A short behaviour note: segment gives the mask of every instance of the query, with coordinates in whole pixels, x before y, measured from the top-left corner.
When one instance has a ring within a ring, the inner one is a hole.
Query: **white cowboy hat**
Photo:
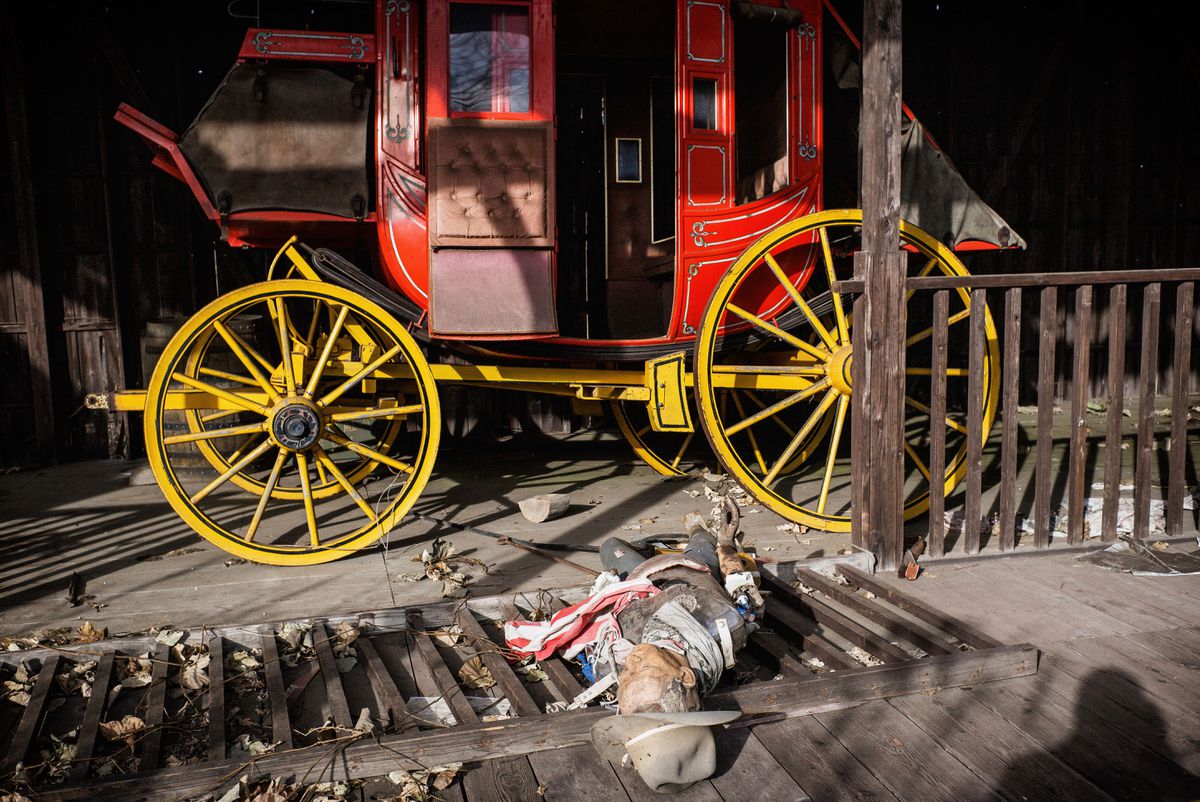
[[[716,746],[710,727],[731,722],[741,715],[739,711],[701,711],[684,713],[641,713],[629,715],[617,715],[600,720],[591,729],[592,744],[605,759],[620,764],[631,764],[649,788],[656,793],[674,793],[711,776],[716,769]]]

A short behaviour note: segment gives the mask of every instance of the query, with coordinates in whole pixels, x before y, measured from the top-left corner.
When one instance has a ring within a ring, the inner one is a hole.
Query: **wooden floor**
[[[782,802],[805,799],[1016,800],[1200,799],[1200,577],[1138,578],[1079,563],[1070,554],[934,563],[917,582],[887,581],[1007,643],[1030,642],[1044,650],[1039,670],[1034,676],[867,703],[856,708],[724,732],[718,736],[719,766],[715,777],[671,798],[650,793],[632,771],[604,762],[589,745],[488,762],[473,769],[441,795],[444,800],[487,802],[502,800],[706,800],[732,802]],[[366,798],[387,798],[389,783],[364,789]]]

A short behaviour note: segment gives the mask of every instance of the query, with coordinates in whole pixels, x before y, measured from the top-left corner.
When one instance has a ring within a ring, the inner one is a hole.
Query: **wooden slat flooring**
[[[1200,577],[1139,578],[1077,563],[1070,554],[927,565],[927,574],[914,584],[877,575],[874,582],[904,593],[999,640],[1032,642],[1044,650],[1037,675],[868,702],[855,708],[773,722],[718,734],[720,765],[716,776],[671,799],[736,802],[751,800],[938,799],[1186,800],[1200,798],[1200,719],[1196,713],[1200,687]],[[529,756],[535,776],[545,783],[547,798],[654,800],[629,767],[611,767],[587,746]],[[478,793],[473,774],[497,770],[486,766],[467,774],[466,801],[512,798]],[[612,784],[603,790],[589,786],[600,781]]]

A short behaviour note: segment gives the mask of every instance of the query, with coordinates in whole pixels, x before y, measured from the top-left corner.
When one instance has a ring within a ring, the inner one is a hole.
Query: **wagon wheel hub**
[[[851,345],[847,344],[834,351],[827,364],[828,377],[832,386],[840,395],[849,397],[852,393],[852,384],[851,375],[853,354]]]
[[[317,407],[307,400],[294,398],[283,398],[273,411],[271,419],[271,433],[280,446],[292,452],[308,451],[317,443],[324,429],[323,416]]]

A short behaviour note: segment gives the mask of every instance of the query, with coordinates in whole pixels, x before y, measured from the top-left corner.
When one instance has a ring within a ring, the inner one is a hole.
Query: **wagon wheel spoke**
[[[373,524],[379,519],[374,511],[325,451],[319,445],[314,448],[315,463],[319,466],[323,464],[345,491]]]
[[[220,320],[213,321],[213,327],[226,343],[230,349],[264,391],[271,402],[279,401],[280,396],[254,362],[266,362],[257,352],[247,344],[234,332],[224,325]]]
[[[779,459],[764,478],[764,483],[769,486],[773,484],[784,467],[789,464],[790,460],[802,443],[804,438],[815,428],[824,414],[836,400],[838,393],[834,390],[828,390],[814,413],[810,416],[791,441]]]
[[[792,427],[778,415],[772,414],[768,417],[773,421],[790,437],[794,437],[796,433],[793,427]],[[748,398],[761,410],[767,410],[767,404],[755,394],[748,392],[743,393]],[[828,386],[827,380],[822,380],[822,382],[818,382],[813,386],[822,385],[822,389]]]
[[[242,414],[243,409],[236,409],[232,410],[218,410],[214,412],[208,413],[200,416],[200,422],[207,423],[214,421],[237,415]]]
[[[255,412],[264,416],[269,416],[270,412],[269,408],[255,401],[182,373],[177,372],[171,375],[172,379],[195,389],[203,391],[222,399],[246,411]]]
[[[927,277],[937,265],[938,263],[935,258],[930,258],[919,272],[914,276],[920,278]],[[916,289],[907,289],[905,298],[906,303],[911,300],[917,291]]]
[[[850,400],[849,396],[842,396],[838,401],[838,407],[828,454],[817,507],[818,515],[825,512],[838,450],[845,423]]]
[[[827,229],[820,228],[820,235],[823,257],[832,298],[832,302],[837,325],[840,343],[845,344],[850,343],[849,324],[842,303],[840,293],[836,291],[836,284],[838,280],[833,260]]]
[[[930,471],[908,440],[904,438],[903,443],[904,450],[909,459],[914,463],[918,470],[924,477],[926,481],[931,481]]]
[[[751,430],[747,432],[755,458],[763,474],[767,473],[767,469],[761,448],[753,431]],[[733,403],[739,415],[745,420],[746,415],[744,407],[738,395],[735,392],[732,396]]]
[[[330,420],[337,422],[360,422],[391,418],[398,416],[405,416],[422,412],[424,408],[420,404],[395,407],[384,407],[336,413],[330,416]]]
[[[305,514],[310,540],[310,545],[317,548],[321,545],[309,472],[308,457],[304,452],[297,452],[296,458],[303,497]]]
[[[932,369],[928,367],[906,367],[905,375],[931,377],[933,374]],[[944,371],[943,375],[947,377],[965,377],[969,375],[968,368],[948,368]]]
[[[813,346],[788,332],[783,330],[735,304],[729,303],[726,309],[755,326],[786,342],[796,348],[809,354],[821,362],[828,362],[828,353]]]
[[[275,298],[270,305],[274,308],[277,324],[275,328],[281,355],[281,371],[283,375],[288,396],[294,396],[296,392],[296,380],[291,359],[292,346],[291,324],[283,298]]]
[[[319,407],[327,407],[352,387],[373,373],[390,360],[401,350],[401,345],[396,345],[364,367],[347,379],[335,389],[324,396],[317,402]]]
[[[279,448],[277,456],[267,481],[265,491],[261,496],[245,535],[245,541],[253,542],[264,513],[279,479],[282,470],[289,453],[286,449]]]
[[[764,255],[764,260],[772,272],[796,305],[808,320],[821,339],[829,350],[837,349],[838,344],[835,338],[820,320],[785,273],[777,261],[768,251]]]
[[[250,377],[243,376],[226,371],[204,366],[199,369],[198,374],[221,379],[250,387],[258,388],[260,386],[257,381]]]
[[[932,411],[930,407],[906,394],[905,399],[905,404],[928,415],[932,415]],[[966,435],[968,432],[967,427],[947,416],[944,420],[945,426]]]
[[[355,453],[386,465],[400,471],[412,474],[414,467],[352,440],[341,433],[332,429],[326,432],[327,438],[335,443],[346,448]]]
[[[725,428],[729,435],[735,434],[768,418],[775,416],[783,410],[825,390],[829,387],[829,379],[823,379],[806,388],[793,394],[774,404],[762,407],[759,412],[743,418],[738,422]],[[742,411],[741,405],[737,404],[740,414]],[[737,400],[735,396],[735,404]]]
[[[271,447],[272,443],[268,440],[232,464],[230,468],[213,480],[201,490],[189,498],[190,502],[194,504],[202,500],[260,456],[266,453]]]
[[[208,440],[245,434],[257,435],[265,430],[265,423],[260,423],[206,430],[199,432],[170,436],[163,439],[164,444],[171,445]]]
[[[349,306],[342,306],[331,328],[324,347],[315,365],[304,392],[305,397],[313,398],[326,365],[330,357],[350,311]]]
[[[933,333],[933,328],[929,327],[908,337],[905,342],[905,346],[909,347],[930,337]],[[970,315],[970,309],[969,307],[950,316],[947,321],[947,327],[968,318]]]

